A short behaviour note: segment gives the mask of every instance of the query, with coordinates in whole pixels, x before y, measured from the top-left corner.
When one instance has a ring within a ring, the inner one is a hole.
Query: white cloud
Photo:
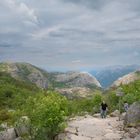
[[[62,27],[59,25],[56,26],[48,28],[44,28],[36,31],[36,32],[31,34],[31,36],[34,38],[32,39],[38,40],[43,39],[47,39],[50,35],[51,33],[56,32]]]
[[[81,60],[73,60],[72,63],[77,63],[75,64],[80,63],[81,63]]]
[[[4,0],[3,3],[5,6],[5,7],[9,7],[9,8],[11,11],[12,12],[20,16],[27,18],[27,20],[29,20],[33,22],[37,22],[38,20],[36,15],[35,14],[34,9],[28,7],[25,3],[21,2],[19,2],[16,0]]]

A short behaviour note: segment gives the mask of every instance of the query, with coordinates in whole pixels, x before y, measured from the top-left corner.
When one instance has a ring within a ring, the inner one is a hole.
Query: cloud
[[[81,60],[73,60],[72,63],[77,63],[75,64],[80,63],[81,63]]]
[[[33,22],[37,22],[38,20],[37,21],[37,16],[35,14],[34,10],[28,7],[25,3],[21,2],[19,2],[16,0],[3,0],[5,1],[1,1],[0,3],[5,6],[6,9],[8,9],[12,12],[16,14],[25,18],[28,18],[25,20],[28,20]]]
[[[95,1],[91,0],[85,0],[87,1],[83,0],[64,0],[62,1],[76,4],[88,7],[89,8],[96,9],[100,9],[101,8],[111,0],[93,0]]]
[[[67,69],[90,69],[99,66],[114,65],[123,64],[121,65],[140,63],[140,57],[138,52],[140,52],[140,9],[140,0],[119,0],[115,1],[109,0],[54,0],[56,1],[48,0],[37,1],[33,0],[0,0],[0,60],[26,61],[42,67],[46,67],[50,69],[58,69],[62,70]]]
[[[50,28],[46,28],[40,29],[41,30],[34,32],[36,33],[34,33],[30,35],[34,38],[32,39],[38,40],[42,39],[46,39],[52,34],[58,31],[61,27],[62,26],[55,26]]]

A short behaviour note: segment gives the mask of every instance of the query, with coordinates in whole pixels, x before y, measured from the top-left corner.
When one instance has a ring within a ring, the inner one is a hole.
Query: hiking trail
[[[59,140],[65,140],[63,139],[70,140],[134,140],[134,138],[129,138],[125,136],[127,136],[125,131],[123,129],[123,121],[118,121],[118,117],[108,117],[104,119],[103,119],[99,117],[94,117],[87,115],[84,117],[78,117],[74,118],[68,123],[68,127],[66,128],[65,133],[64,133],[59,136]]]

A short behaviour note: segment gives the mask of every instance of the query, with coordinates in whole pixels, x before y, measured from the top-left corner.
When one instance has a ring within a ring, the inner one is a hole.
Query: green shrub
[[[112,91],[108,92],[108,93],[104,95],[104,99],[106,102],[108,106],[109,112],[113,112],[114,110],[119,109],[119,104],[118,106],[119,102],[119,98],[120,97],[116,96],[116,93]]]
[[[124,94],[123,99],[123,101],[126,101],[130,104],[134,103],[132,102],[140,101],[140,80],[138,80],[134,82],[129,84],[130,85],[126,85],[122,86]]]
[[[78,115],[83,115],[83,113],[87,112],[92,114],[95,113],[99,112],[100,105],[102,100],[102,95],[100,94],[94,94],[96,95],[92,95],[94,96],[90,98],[84,98],[72,100],[71,99],[68,103],[68,108],[69,116]]]
[[[12,116],[11,115],[7,110],[3,109],[1,110],[0,111],[0,121],[1,123],[9,120],[9,118],[10,120]]]
[[[49,139],[49,140],[53,139],[53,137],[65,128],[65,118],[68,112],[67,109],[67,102],[66,98],[59,95],[55,93],[50,93],[46,96],[42,95],[40,95],[34,98],[30,98],[28,99],[26,104],[26,108],[24,111],[26,115],[30,118],[32,126],[32,131],[31,135],[33,138],[34,136],[36,140],[44,140]]]

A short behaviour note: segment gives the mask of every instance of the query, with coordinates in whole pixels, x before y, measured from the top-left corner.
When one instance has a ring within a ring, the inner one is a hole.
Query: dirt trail
[[[118,121],[118,118],[116,117],[109,117],[105,119],[92,117],[93,116],[87,116],[85,117],[77,117],[69,122],[68,127],[66,130],[65,134],[61,134],[59,140],[79,140],[133,140],[130,138],[124,138],[125,131],[124,133],[123,128],[123,121]],[[140,139],[135,139],[136,140],[140,140]],[[134,137],[133,139],[134,140]]]

